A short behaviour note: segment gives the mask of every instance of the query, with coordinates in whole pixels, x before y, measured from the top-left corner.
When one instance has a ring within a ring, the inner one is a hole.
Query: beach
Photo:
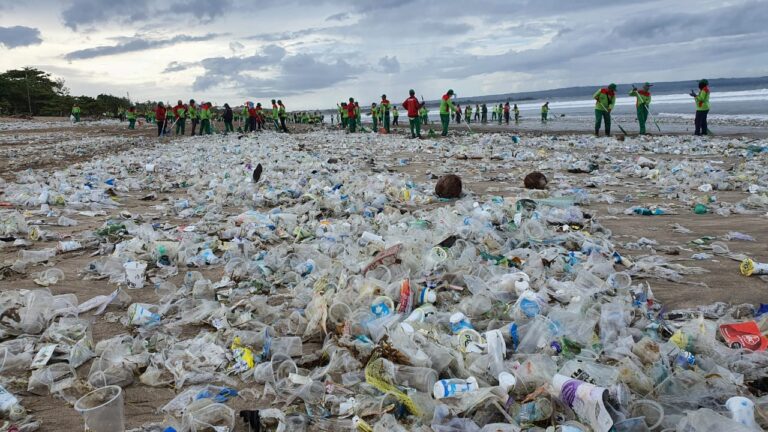
[[[103,277],[87,277],[89,263],[111,256],[92,239],[110,220],[150,225],[172,237],[182,237],[186,227],[200,235],[222,236],[224,223],[249,212],[281,208],[284,213],[320,199],[329,207],[336,187],[353,202],[367,203],[381,195],[387,196],[384,213],[393,224],[360,222],[362,209],[346,211],[353,223],[372,224],[388,244],[393,237],[407,243],[410,235],[421,238],[458,231],[460,226],[438,225],[416,235],[409,226],[393,222],[403,215],[428,219],[442,208],[463,215],[463,209],[494,203],[514,213],[515,204],[522,198],[563,200],[578,208],[590,225],[625,259],[647,265],[645,270],[616,264],[617,270],[633,273],[633,282],[648,287],[667,311],[724,303],[731,305],[764,303],[768,278],[741,275],[738,267],[743,256],[768,263],[768,181],[765,170],[768,154],[767,120],[710,120],[717,136],[692,137],[688,117],[660,117],[661,134],[649,124],[650,136],[634,136],[632,117],[621,114],[616,118],[630,133],[626,137],[614,128],[614,137],[593,137],[589,116],[555,116],[546,126],[525,116],[521,125],[452,125],[449,138],[413,140],[408,138],[406,117],[391,135],[368,133],[350,135],[325,125],[289,125],[292,134],[258,133],[156,139],[154,125],[129,131],[118,121],[85,122],[75,125],[61,119],[0,120],[0,200],[4,214],[19,212],[30,226],[57,234],[48,239],[31,240],[27,233],[14,233],[0,245],[0,292],[40,289],[34,275],[50,266],[63,270],[64,280],[47,287],[54,295],[74,294],[80,303],[99,295],[108,295],[121,285]],[[131,300],[108,306],[104,315],[80,314],[91,323],[94,344],[122,334],[143,334],[142,329],[124,323],[128,303],[158,304],[162,301],[161,278],[138,289],[125,289]],[[41,432],[82,428],[82,420],[68,402],[57,397],[26,392],[28,374],[18,374],[7,389],[23,398],[25,408],[42,421]],[[138,378],[125,388],[127,427],[132,428],[163,420],[165,414],[157,411],[177,394],[171,385],[150,387],[141,382]],[[10,269],[23,251],[57,247],[57,238],[80,241],[86,247],[57,255],[45,263],[28,265],[23,273]],[[263,386],[231,377],[227,383],[242,393],[229,404],[237,410],[269,405]],[[188,271],[198,271],[213,282],[224,279],[227,251],[215,250],[221,260],[193,267],[178,263],[178,272],[164,280],[181,287]],[[293,309],[305,309],[307,298],[293,298],[289,288],[278,286],[264,304],[277,309],[276,321],[286,319]],[[438,200],[433,193],[436,178],[450,173],[461,176],[465,195],[459,200]],[[223,331],[206,319],[185,324],[182,318],[174,336],[180,343],[205,332]],[[259,244],[257,248],[303,247],[293,231]],[[523,188],[524,176],[538,170],[550,180],[547,190],[534,191]],[[87,183],[89,191],[109,191],[109,200],[74,206],[74,196],[86,202],[86,193],[74,194]],[[42,189],[68,197],[66,202],[41,211],[39,196]],[[322,176],[368,185],[370,192],[329,183]],[[304,357],[321,347],[321,336],[304,340]],[[665,215],[638,216],[633,208],[663,208]],[[252,184],[251,169],[260,162],[265,170],[260,183]],[[93,359],[77,369],[79,380],[87,378]],[[706,215],[692,212],[697,202],[709,206]],[[59,226],[62,215],[77,221],[77,226]],[[76,396],[81,382],[64,393]],[[314,222],[298,217],[298,227]],[[582,173],[572,168],[596,165]],[[713,250],[713,241],[728,248]],[[248,430],[239,421],[235,430]],[[187,200],[188,212],[178,205]]]

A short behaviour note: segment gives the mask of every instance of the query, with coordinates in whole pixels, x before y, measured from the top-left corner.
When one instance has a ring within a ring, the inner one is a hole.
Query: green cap
[[[616,90],[617,87],[616,84],[612,83],[607,87],[611,90]]]
[[[415,91],[414,89],[410,89],[409,92],[410,95],[415,95]]]
[[[454,94],[454,90],[453,89],[449,89],[447,92],[448,95],[452,95]]]
[[[645,82],[643,85],[643,87],[645,87],[649,88],[653,86],[653,84],[648,83],[650,82]]]
[[[698,82],[700,83],[698,84],[707,85],[709,84],[707,79],[702,79]]]

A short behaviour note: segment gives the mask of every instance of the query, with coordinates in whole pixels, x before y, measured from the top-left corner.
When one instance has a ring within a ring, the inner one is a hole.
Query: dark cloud
[[[245,47],[242,43],[234,41],[229,43],[230,52],[236,53],[243,50]]]
[[[254,56],[244,57],[222,57],[208,58],[201,61],[200,65],[205,69],[205,73],[196,78],[192,88],[197,91],[209,90],[214,87],[235,89],[256,97],[264,97],[278,95],[292,95],[314,90],[323,89],[352,78],[365,69],[340,59],[324,61],[307,54],[288,55],[284,49],[275,45],[269,45]]]
[[[662,14],[642,13],[630,14],[611,20],[571,20],[545,26],[547,31],[540,36],[550,35],[550,40],[544,46],[526,50],[509,50],[501,54],[485,55],[462,55],[459,63],[454,55],[436,55],[417,67],[417,71],[440,68],[444,78],[462,79],[478,75],[499,72],[546,73],[549,78],[561,73],[579,76],[594,81],[593,76],[603,76],[616,71],[632,71],[640,69],[647,73],[654,71],[647,65],[660,63],[662,70],[676,65],[696,47],[705,47],[691,57],[698,69],[712,67],[711,56],[722,57],[730,44],[724,37],[748,36],[761,40],[768,38],[768,32],[758,24],[768,19],[768,8],[759,8],[755,2],[748,2],[737,6],[728,6],[712,9],[700,9],[695,12],[681,12],[670,10]]]
[[[0,45],[1,45],[9,49],[39,44],[43,41],[42,40],[40,31],[36,28],[21,26],[14,26],[12,27],[0,27]]]
[[[181,43],[192,42],[209,41],[221,35],[210,33],[202,36],[178,35],[168,39],[145,39],[141,37],[136,37],[128,38],[115,45],[99,46],[75,51],[65,54],[64,58],[69,61],[76,60],[80,60],[127,53],[165,47],[175,45]]]
[[[387,73],[400,73],[400,64],[396,56],[384,56],[378,60],[378,65],[381,71]]]
[[[75,30],[83,26],[94,26],[114,21],[125,23],[134,23],[172,19],[177,20],[181,17],[191,17],[202,23],[208,23],[223,15],[233,7],[233,0],[191,0],[177,1],[169,5],[165,2],[153,0],[132,0],[126,2],[111,0],[71,0],[62,13],[62,19],[66,27]]]
[[[328,16],[325,20],[326,22],[335,21],[344,21],[350,18],[350,14],[348,13],[339,13]]]
[[[180,72],[188,69],[197,65],[197,62],[178,62],[174,61],[169,63],[163,71],[163,73]]]
[[[199,20],[203,23],[207,23],[212,21],[216,18],[221,16],[233,7],[233,0],[183,0],[172,4],[170,8],[163,11],[164,13],[173,15],[184,14],[190,14]]]
[[[262,33],[249,36],[244,39],[249,40],[257,40],[267,42],[278,42],[290,40],[322,32],[328,29],[325,28],[314,27],[295,31],[290,31],[270,33]]]
[[[107,0],[72,0],[62,13],[62,18],[65,26],[77,31],[78,26],[90,25],[118,18],[122,21],[127,22],[133,22],[146,20],[149,16],[148,12],[150,4],[149,0],[133,0],[129,3]]]
[[[768,3],[752,1],[739,5],[731,5],[710,11],[702,11],[698,13],[669,13],[625,19],[612,31],[611,36],[620,38],[627,41],[633,40],[642,43],[666,43],[692,40],[697,38],[734,35],[765,32],[765,24],[768,19]]]
[[[263,49],[261,54],[244,57],[222,57],[206,58],[199,63],[206,71],[206,75],[213,76],[226,76],[234,73],[236,74],[241,72],[262,70],[277,63],[284,58],[286,51],[281,47],[274,45],[269,45]]]

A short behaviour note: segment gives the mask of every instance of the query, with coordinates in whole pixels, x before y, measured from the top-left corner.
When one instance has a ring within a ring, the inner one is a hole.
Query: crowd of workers
[[[134,106],[118,113],[121,120],[128,120],[128,129],[134,129],[138,119],[143,117],[146,122],[157,124],[158,136],[170,134],[185,135],[187,119],[190,123],[191,135],[204,135],[213,133],[212,121],[223,121],[225,133],[235,132],[235,122],[239,132],[254,132],[273,127],[278,131],[288,132],[287,123],[304,124],[325,123],[325,116],[318,111],[288,112],[281,100],[271,99],[271,109],[264,109],[260,103],[247,102],[234,110],[227,104],[220,108],[214,108],[210,102],[196,103],[194,99],[185,104],[180,99],[173,108],[160,102],[154,109],[139,113]],[[504,103],[488,107],[486,103],[472,105],[468,104],[463,108],[454,100],[455,92],[451,88],[440,98],[439,111],[442,137],[447,135],[450,121],[469,125],[473,122],[486,124],[491,112],[491,122],[510,124],[512,118],[516,124],[520,119],[520,111],[517,104]],[[596,91],[592,97],[595,101],[595,134],[599,135],[602,127],[606,136],[611,134],[611,115],[616,103],[616,84],[611,84]],[[366,116],[371,116],[374,132],[390,133],[392,126],[400,125],[398,104],[393,104],[382,94],[380,102],[372,103]],[[423,98],[417,99],[412,88],[407,98],[400,106],[407,114],[411,138],[421,138],[422,125],[430,125],[429,112]],[[331,124],[353,133],[359,130],[364,131],[360,103],[351,98],[337,105],[337,113],[330,116]],[[695,135],[707,135],[707,117],[710,107],[710,92],[707,79],[701,79],[698,84],[699,92],[690,91],[696,106]],[[646,123],[650,115],[651,93],[652,84],[646,82],[640,90],[634,86],[628,94],[636,99],[636,111],[640,134],[646,134]],[[549,101],[541,105],[541,123],[549,121]],[[76,103],[71,112],[73,122],[80,122],[81,109]],[[435,133],[430,127],[430,135]]]

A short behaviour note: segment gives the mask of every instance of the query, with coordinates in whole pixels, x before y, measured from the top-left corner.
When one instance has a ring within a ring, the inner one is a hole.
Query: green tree
[[[0,114],[5,115],[12,114],[27,114],[47,116],[69,116],[72,107],[75,103],[79,105],[84,116],[116,116],[120,108],[127,109],[130,105],[128,99],[105,94],[101,94],[95,98],[85,96],[75,97],[69,94],[69,90],[62,79],[53,79],[49,73],[30,67],[20,69],[8,70],[0,75]]]
[[[32,68],[27,68],[10,70],[0,75],[0,107],[3,107],[3,111],[12,114],[26,113],[36,115],[45,114],[49,115],[58,108],[57,103],[60,97],[65,95],[64,81],[52,79],[49,73]]]

